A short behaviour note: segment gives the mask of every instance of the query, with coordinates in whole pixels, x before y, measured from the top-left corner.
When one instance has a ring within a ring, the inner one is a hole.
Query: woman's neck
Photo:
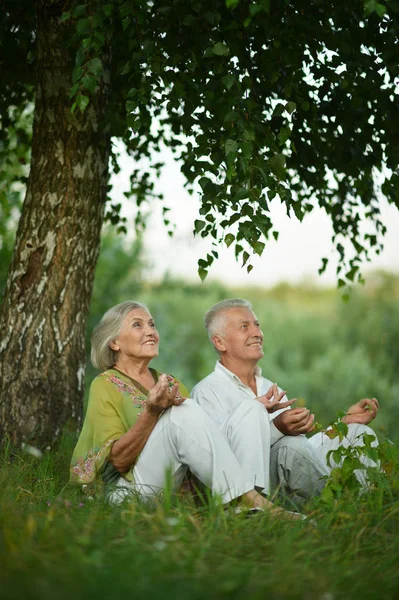
[[[144,385],[145,388],[150,389],[155,383],[153,376],[149,368],[150,361],[146,360],[141,362],[133,362],[121,359],[116,362],[115,367],[117,369],[126,375]]]

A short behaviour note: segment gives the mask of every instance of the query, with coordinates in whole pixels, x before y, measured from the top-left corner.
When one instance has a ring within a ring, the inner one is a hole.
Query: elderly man
[[[337,448],[340,442],[338,438],[331,439],[321,432],[308,439],[304,435],[313,431],[315,416],[306,407],[290,408],[296,399],[285,401],[285,393],[269,380],[262,377],[258,362],[263,356],[263,332],[248,300],[232,299],[220,302],[209,309],[205,316],[205,324],[210,340],[220,356],[214,371],[194,387],[192,396],[220,427],[242,466],[252,473],[257,488],[267,494],[270,492],[270,485],[293,499],[297,506],[320,492],[325,484],[325,477],[330,471],[326,459],[328,451]],[[350,407],[342,421],[348,424],[348,435],[341,443],[347,445],[362,443],[358,436],[364,433],[376,434],[366,425],[373,420],[378,411],[378,401],[374,398],[362,400]],[[247,436],[236,438],[237,427],[247,431]],[[365,465],[374,464],[365,460]]]

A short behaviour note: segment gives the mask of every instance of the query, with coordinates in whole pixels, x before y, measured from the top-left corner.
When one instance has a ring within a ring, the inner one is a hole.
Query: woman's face
[[[119,352],[118,356],[121,358],[138,359],[146,358],[150,360],[158,355],[159,347],[159,334],[155,326],[154,318],[143,308],[134,308],[125,318],[120,333],[110,344],[111,349]]]

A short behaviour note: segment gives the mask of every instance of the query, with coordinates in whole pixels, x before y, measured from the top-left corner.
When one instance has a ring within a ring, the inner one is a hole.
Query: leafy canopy
[[[339,285],[359,279],[361,261],[369,259],[370,248],[379,251],[385,228],[381,220],[378,201],[380,191],[399,207],[399,176],[397,164],[398,118],[397,69],[398,1],[325,0],[153,0],[93,0],[84,4],[72,1],[63,4],[62,29],[76,61],[71,83],[71,109],[84,111],[102,78],[109,83],[110,101],[107,124],[113,137],[121,138],[139,166],[141,158],[152,158],[164,143],[180,158],[189,189],[197,181],[202,191],[202,207],[194,226],[196,234],[213,238],[214,250],[199,262],[199,274],[203,279],[216,256],[219,242],[231,246],[250,272],[252,254],[262,255],[267,238],[279,236],[270,219],[269,202],[278,195],[290,214],[301,219],[318,204],[331,216],[334,232],[333,240],[340,255],[338,270]],[[131,193],[140,205],[154,195],[150,174],[138,166],[131,174]],[[118,222],[118,206],[110,206],[109,218]],[[111,70],[105,68],[104,56],[111,57]],[[119,169],[116,152],[113,156],[113,169]],[[324,258],[320,273],[326,268],[328,260]],[[157,173],[162,165],[158,162],[153,167]]]

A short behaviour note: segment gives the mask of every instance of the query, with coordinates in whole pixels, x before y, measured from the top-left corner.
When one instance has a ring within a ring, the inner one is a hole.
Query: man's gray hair
[[[141,308],[149,313],[148,308],[143,304],[135,301],[129,300],[114,306],[105,313],[98,325],[94,328],[91,339],[91,361],[94,367],[103,371],[107,370],[115,365],[117,360],[117,352],[113,350],[109,347],[109,343],[119,335],[121,329],[125,318],[129,312],[137,308]]]
[[[219,302],[211,307],[205,314],[205,327],[208,333],[208,337],[212,343],[212,336],[222,333],[225,325],[226,317],[225,313],[229,309],[237,307],[241,307],[246,308],[252,311],[252,305],[248,300],[236,298],[237,299],[227,299]]]

